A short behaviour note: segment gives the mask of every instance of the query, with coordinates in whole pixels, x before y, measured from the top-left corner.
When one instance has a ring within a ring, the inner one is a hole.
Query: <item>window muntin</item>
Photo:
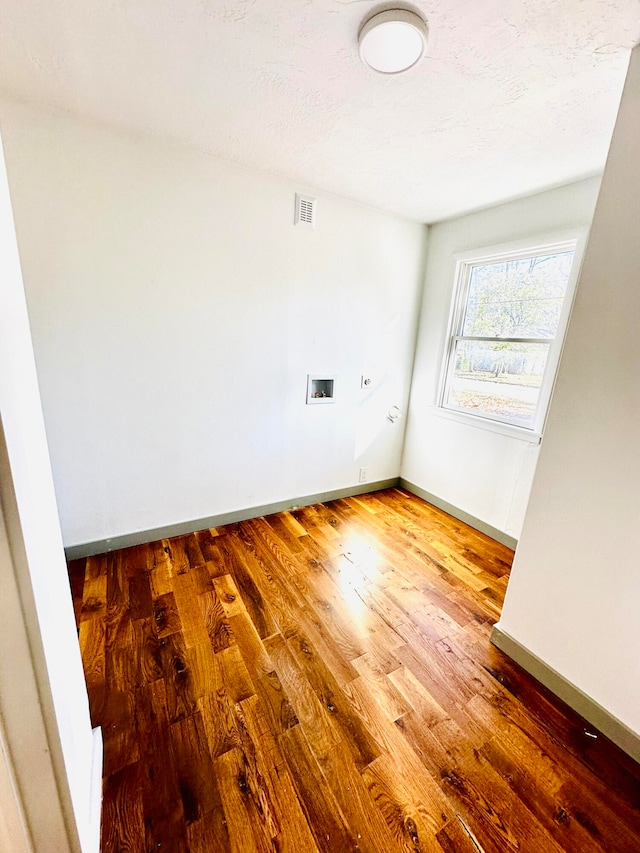
[[[449,343],[441,407],[533,431],[541,431],[562,341],[573,283],[572,271],[577,240],[567,243],[484,258],[476,258],[458,264],[458,306]]]

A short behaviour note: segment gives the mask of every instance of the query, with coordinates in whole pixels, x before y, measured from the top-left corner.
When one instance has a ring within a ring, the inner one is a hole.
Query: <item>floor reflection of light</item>
[[[381,561],[381,557],[375,548],[366,539],[355,534],[348,534],[343,543],[342,556],[339,562],[339,570],[337,581],[342,600],[348,609],[355,628],[359,631],[365,628],[368,616],[369,608],[362,597],[371,581],[367,575],[368,571],[377,571]]]
[[[369,540],[354,533],[350,533],[345,538],[343,542],[343,553],[352,564],[359,568],[362,574],[367,575],[367,572],[379,572],[383,560],[377,549],[373,546]]]

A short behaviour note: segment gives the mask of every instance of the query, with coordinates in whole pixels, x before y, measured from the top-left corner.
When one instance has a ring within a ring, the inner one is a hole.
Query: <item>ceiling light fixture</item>
[[[364,64],[379,73],[391,75],[403,72],[415,66],[425,54],[428,37],[428,27],[426,21],[413,11],[398,9],[378,13],[364,23],[358,37],[360,57]]]

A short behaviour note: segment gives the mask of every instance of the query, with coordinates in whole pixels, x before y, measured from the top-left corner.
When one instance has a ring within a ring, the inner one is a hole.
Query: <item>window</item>
[[[440,405],[446,409],[537,433],[542,431],[572,300],[575,277],[573,273],[577,239],[564,242],[475,257],[459,261],[457,267],[457,286]]]

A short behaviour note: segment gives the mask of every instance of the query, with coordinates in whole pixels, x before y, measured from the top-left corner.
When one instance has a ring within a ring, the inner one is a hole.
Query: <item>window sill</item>
[[[438,417],[454,421],[469,426],[487,430],[501,434],[520,440],[535,444],[540,444],[543,434],[512,425],[503,423],[474,415],[443,408],[438,406],[432,406],[429,411]]]

